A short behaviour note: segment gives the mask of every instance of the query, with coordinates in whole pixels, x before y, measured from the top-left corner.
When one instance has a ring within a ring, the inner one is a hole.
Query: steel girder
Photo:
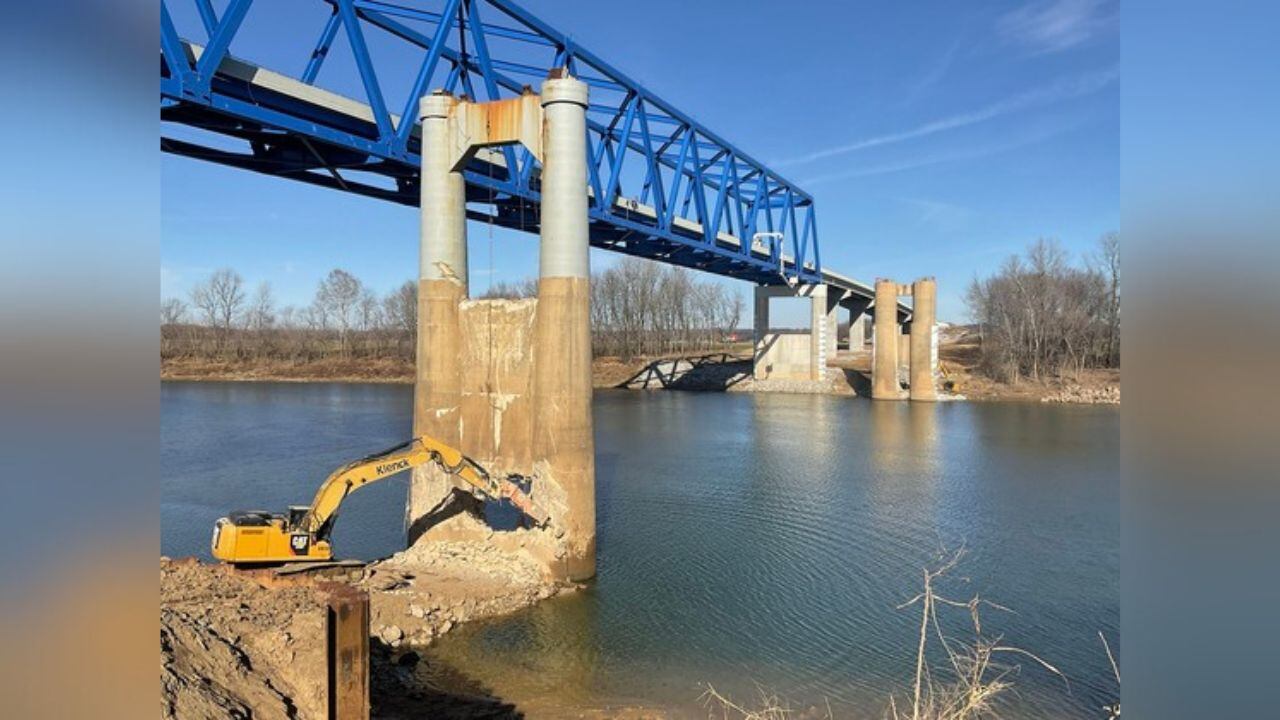
[[[296,79],[261,67],[230,52],[254,0],[229,0],[219,14],[209,0],[164,0],[161,9],[161,117],[166,129],[178,124],[199,130],[197,141],[161,135],[164,151],[414,206],[418,204],[417,100],[437,87],[483,101],[514,96],[539,83],[552,68],[565,67],[591,87],[592,99],[588,112],[589,213],[593,246],[764,284],[822,281],[822,270],[812,197],[510,0],[432,0],[414,4],[368,0],[314,0],[327,10],[309,57],[299,59]],[[472,217],[515,229],[537,232],[540,182],[537,161],[523,148],[511,147],[474,158],[465,171]],[[393,107],[366,40],[376,32],[379,40],[416,51],[421,63],[408,91]],[[327,90],[321,74],[341,32],[366,96],[358,102]],[[199,18],[198,29],[181,38],[169,6]],[[752,242],[756,232],[782,232],[785,241]],[[279,27],[275,33],[303,32],[300,27]]]

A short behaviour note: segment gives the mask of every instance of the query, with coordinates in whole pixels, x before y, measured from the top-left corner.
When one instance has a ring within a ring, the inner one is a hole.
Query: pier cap
[[[431,94],[421,97],[419,104],[419,119],[430,119],[447,118],[453,108],[458,102],[457,98],[443,90],[437,90]]]
[[[556,68],[551,70],[541,88],[541,103],[543,107],[556,103],[572,103],[586,108],[588,103],[588,87],[586,83],[569,75],[566,68]]]

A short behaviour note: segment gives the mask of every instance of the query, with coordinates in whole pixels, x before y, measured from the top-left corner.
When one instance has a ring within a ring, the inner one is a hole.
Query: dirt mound
[[[324,593],[307,583],[307,578],[275,578],[266,570],[258,578],[223,566],[161,559],[161,713],[164,718],[306,719],[326,717],[327,654],[327,611]],[[477,687],[460,693],[454,680],[449,691],[436,688],[414,669],[422,660],[417,651],[463,622],[510,613],[565,590],[544,576],[541,565],[523,548],[534,541],[520,532],[498,533],[487,542],[423,543],[355,572],[354,585],[369,591],[371,611],[371,701],[374,718],[443,717],[478,718],[515,716],[515,708]]]
[[[187,562],[161,562],[161,702],[162,718],[321,718],[325,716],[326,617],[323,599],[312,589],[299,587],[267,589],[219,567]]]

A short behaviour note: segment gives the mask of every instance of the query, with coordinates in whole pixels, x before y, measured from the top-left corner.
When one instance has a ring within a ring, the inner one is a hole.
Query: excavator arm
[[[494,478],[477,463],[458,450],[429,436],[423,435],[410,441],[345,465],[332,473],[319,488],[311,505],[299,524],[299,529],[323,537],[340,505],[350,493],[368,484],[433,461],[446,472],[458,478],[480,495],[493,499],[505,498],[540,525],[545,524],[549,518],[546,512],[509,478]]]
[[[310,506],[295,508],[286,516],[257,511],[232,513],[215,524],[212,551],[215,558],[232,563],[255,563],[329,560],[332,556],[328,539],[341,504],[354,490],[404,471],[433,462],[446,472],[462,481],[474,494],[491,499],[506,499],[539,525],[546,525],[550,514],[517,484],[518,476],[496,478],[459,450],[426,435],[349,463],[337,469],[321,484]]]

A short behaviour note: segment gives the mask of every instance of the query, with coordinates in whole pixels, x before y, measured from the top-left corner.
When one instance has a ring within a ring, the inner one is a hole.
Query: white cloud
[[[869,148],[897,143],[988,121],[1009,114],[1086,96],[1100,91],[1117,80],[1119,76],[1118,67],[1078,77],[1065,79],[1006,98],[979,109],[935,120],[907,130],[866,138],[849,143],[827,148],[776,163],[780,166],[800,164],[850,153]]]
[[[1036,53],[1050,53],[1065,50],[1088,41],[1110,25],[1114,19],[1113,4],[1107,0],[1042,0],[1025,5],[1004,15],[997,22],[997,30],[1008,41],[1025,47]]]

